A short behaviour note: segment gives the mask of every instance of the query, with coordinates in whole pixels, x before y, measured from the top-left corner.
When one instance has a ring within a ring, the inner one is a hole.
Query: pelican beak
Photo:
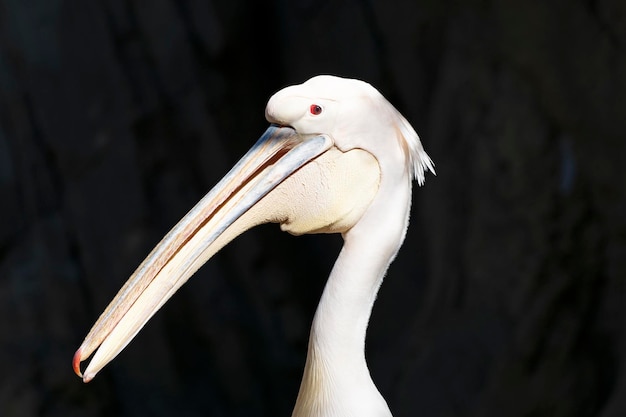
[[[297,134],[292,128],[271,125],[258,141],[217,185],[192,208],[152,251],[131,276],[96,322],[75,354],[73,360],[73,369],[87,383],[109,362],[116,357],[166,301],[213,255],[238,235],[255,225],[273,220],[262,216],[246,214],[268,193],[302,166],[326,151],[333,145],[329,136],[322,135],[305,137]],[[91,355],[96,352],[83,374],[79,364]]]

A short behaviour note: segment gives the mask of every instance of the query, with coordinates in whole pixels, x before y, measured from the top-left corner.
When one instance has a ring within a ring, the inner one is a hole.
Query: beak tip
[[[82,378],[83,378],[83,375],[81,371],[80,366],[82,355],[82,350],[80,347],[75,353],[72,362],[73,369],[76,375]]]

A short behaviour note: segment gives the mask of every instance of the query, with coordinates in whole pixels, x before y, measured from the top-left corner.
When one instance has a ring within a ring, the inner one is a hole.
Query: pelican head
[[[410,171],[411,176],[418,180],[420,186],[424,181],[424,172],[429,169],[434,173],[432,161],[425,152],[416,132],[403,116],[371,85],[361,80],[349,79],[326,75],[321,75],[312,78],[302,84],[284,88],[271,97],[266,107],[266,117],[269,122],[293,127],[299,134],[326,134],[332,136],[334,145],[343,152],[357,148],[365,150],[376,157],[379,162],[399,163]]]
[[[388,266],[402,243],[408,224],[412,178],[423,184],[425,170],[435,171],[415,131],[399,112],[372,86],[362,81],[329,76],[317,76],[302,84],[284,88],[270,98],[264,114],[271,125],[251,149],[215,187],[192,208],[152,251],[132,275],[94,325],[74,356],[74,371],[87,383],[129,343],[152,316],[200,266],[238,235],[256,225],[270,222],[279,223],[283,230],[296,235],[307,233],[342,233],[344,246],[329,278],[313,322],[303,380],[293,416],[356,415],[390,415],[389,409],[372,382],[364,358],[365,332],[376,293]],[[94,356],[83,374],[79,365],[95,351]],[[372,400],[362,401],[363,395]]]

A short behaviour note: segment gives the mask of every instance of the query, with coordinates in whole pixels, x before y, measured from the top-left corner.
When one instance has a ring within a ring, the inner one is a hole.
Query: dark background
[[[93,382],[85,386],[71,371],[72,354],[109,300],[157,241],[228,169],[268,126],[262,114],[266,100],[277,90],[322,72],[363,79],[378,87],[413,124],[436,165],[437,176],[428,175],[425,187],[415,190],[411,224],[406,242],[383,284],[369,328],[367,354],[373,377],[396,417],[499,416],[626,416],[626,48],[626,1],[504,1],[274,0],[244,2],[228,0],[1,0],[0,11],[0,416],[290,416],[304,363],[308,330],[324,282],[342,242],[338,236],[288,236],[273,225],[259,227],[236,240],[200,271]]]

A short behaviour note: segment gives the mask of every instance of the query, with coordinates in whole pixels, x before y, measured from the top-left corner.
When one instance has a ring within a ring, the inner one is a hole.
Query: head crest
[[[399,138],[402,142],[408,156],[408,163],[410,167],[412,178],[418,181],[418,185],[423,185],[425,178],[425,172],[430,171],[436,175],[433,162],[425,151],[417,133],[406,119],[392,106],[396,122],[396,127]]]

